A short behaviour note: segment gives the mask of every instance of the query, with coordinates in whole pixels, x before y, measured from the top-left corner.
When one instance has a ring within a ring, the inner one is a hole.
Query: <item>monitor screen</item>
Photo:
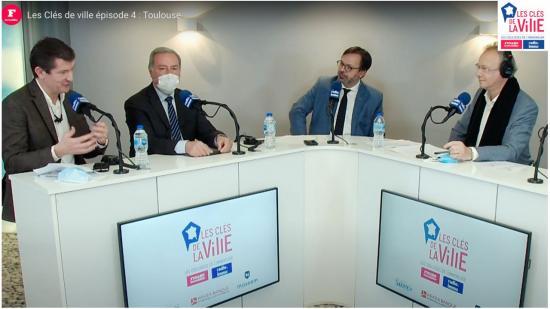
[[[424,306],[433,307],[515,307],[522,306],[528,262],[531,233],[461,213],[412,198],[383,190],[381,196],[377,276],[376,280],[377,284]]]
[[[130,221],[118,223],[118,227],[125,305],[129,307],[205,307],[215,305],[251,292],[275,283],[279,281],[278,214],[278,189],[272,189],[248,194]]]

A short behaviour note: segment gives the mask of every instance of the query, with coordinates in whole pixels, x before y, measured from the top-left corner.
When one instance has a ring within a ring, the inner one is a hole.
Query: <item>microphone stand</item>
[[[330,119],[331,117],[331,128],[330,126],[331,134],[331,140],[327,141],[328,144],[337,144],[340,142],[335,140],[335,136],[334,119],[334,100],[330,99],[329,100],[329,104],[328,104]]]
[[[97,111],[99,112],[106,116],[110,120],[115,131],[116,137],[116,143],[118,154],[118,168],[113,171],[114,174],[125,174],[129,172],[129,170],[128,169],[124,169],[124,163],[122,157],[122,151],[120,137],[120,132],[117,124],[112,114],[103,112],[101,111]]]
[[[232,152],[233,155],[242,155],[246,153],[240,149],[240,141],[242,137],[240,134],[240,127],[236,116],[232,110],[225,104],[214,102],[204,101],[200,101],[201,105],[212,105],[224,108],[228,111],[233,120],[235,125],[236,133],[235,141],[237,144],[237,150]],[[200,108],[199,108],[201,113],[206,116],[207,116],[206,112]]]
[[[423,123],[421,127],[422,139],[422,141],[420,149],[420,154],[416,155],[416,158],[421,159],[426,159],[430,157],[430,156],[425,153],[426,134],[426,124],[428,119],[431,118],[431,115],[434,110],[441,109],[448,111],[448,107],[442,106],[435,106],[430,108],[424,119]],[[441,122],[437,124],[445,123],[446,119]]]
[[[527,180],[530,183],[539,184],[543,183],[543,180],[538,178],[540,161],[543,153],[543,148],[545,140],[547,136],[548,130],[548,125],[546,125],[546,126],[539,129],[539,132],[542,128],[542,136],[539,134],[540,139],[540,143],[537,158],[534,165],[535,169],[534,173],[534,177]]]

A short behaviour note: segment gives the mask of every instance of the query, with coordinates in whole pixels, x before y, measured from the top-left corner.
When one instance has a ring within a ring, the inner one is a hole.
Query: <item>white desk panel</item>
[[[65,285],[63,279],[63,266],[60,251],[57,214],[55,196],[46,194],[45,190],[38,187],[24,183],[19,183],[16,179],[12,184],[14,203],[16,205],[17,233],[25,295],[26,307],[62,307],[67,306],[65,296]]]
[[[243,306],[305,306],[327,302],[351,306],[390,306],[411,307],[411,302],[375,285],[379,214],[380,189],[385,188],[487,219],[500,221],[533,231],[532,266],[538,272],[529,275],[525,305],[530,306],[547,306],[547,185],[532,185],[523,180],[532,176],[532,167],[506,162],[464,162],[450,165],[415,158],[419,145],[411,141],[388,140],[384,150],[372,151],[369,138],[345,136],[350,144],[326,145],[327,136],[277,136],[277,148],[272,151],[247,152],[243,157],[225,154],[201,158],[151,155],[152,169],[123,175],[103,174],[86,184],[76,185],[38,178],[31,173],[11,175],[16,210],[23,276],[28,306],[121,306],[122,292],[115,227],[110,224],[122,220],[167,211],[258,190],[274,184],[279,187],[281,258],[281,282],[272,287],[226,303],[222,307]],[[305,138],[319,140],[319,146],[311,147],[302,145]],[[136,207],[123,207],[129,198],[135,198]],[[114,206],[108,196],[118,198]],[[374,174],[382,175],[379,180],[374,178]],[[296,249],[290,255],[289,248]]]
[[[156,179],[147,179],[96,188],[92,190],[80,190],[57,195],[57,208],[59,224],[59,236],[67,302],[66,307],[111,307],[124,305],[120,263],[117,223],[124,221],[157,213]]]
[[[229,164],[226,165],[195,170],[185,173],[174,174],[157,177],[159,213],[174,210],[220,199],[232,197],[238,195],[238,164]]]
[[[532,232],[531,238],[530,255],[531,264],[528,272],[524,306],[527,307],[546,307],[548,303],[548,212],[547,196],[528,192],[502,186],[498,187],[498,203],[496,219],[497,222]],[[541,186],[547,186],[547,179]]]
[[[278,202],[280,282],[271,286],[244,296],[243,307],[302,307],[304,302],[303,298],[304,278],[304,197],[305,174],[304,169],[304,153],[296,153],[271,158],[239,163],[239,172],[240,194],[244,194],[273,187],[278,187]]]
[[[333,303],[352,307],[354,303],[355,279],[355,232],[357,173],[357,153],[351,151],[333,150],[308,151],[305,155],[305,172],[306,176],[305,199],[305,243],[304,292],[304,305],[309,306],[320,303]]]
[[[422,168],[420,174],[419,198],[425,201],[480,217],[489,220],[494,220],[496,209],[497,185],[475,179],[454,175],[440,171],[433,170]]]
[[[381,190],[385,189],[416,197],[418,193],[418,182],[420,168],[416,166],[389,160],[383,158],[360,154],[359,159],[357,190],[357,201],[358,201],[356,222],[357,226],[357,250],[356,275],[355,306],[360,307],[411,307],[411,301],[396,295],[386,289],[376,285],[377,255],[380,215],[380,206]]]

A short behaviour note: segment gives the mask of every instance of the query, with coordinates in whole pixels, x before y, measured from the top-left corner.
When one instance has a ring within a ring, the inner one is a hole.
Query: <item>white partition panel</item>
[[[548,211],[547,196],[537,194],[502,186],[498,187],[498,197],[496,221],[505,224],[532,232],[530,259],[530,268],[528,272],[524,305],[526,307],[548,307]]]
[[[279,244],[280,282],[276,284],[250,294],[243,296],[243,307],[303,307],[304,254],[304,153],[297,153],[264,159],[244,162],[239,164],[239,173],[240,193],[244,194],[272,187],[278,187],[278,200]]]
[[[124,305],[120,263],[117,222],[128,220],[157,213],[156,182],[154,178],[70,192],[56,195],[61,249],[67,305],[69,307],[120,307]]]
[[[381,287],[376,284],[377,256],[380,213],[380,198],[382,189],[390,190],[417,198],[419,173],[419,167],[363,154],[359,154],[357,193],[358,206],[357,211],[357,254],[356,271],[355,306],[360,307],[410,307],[412,302]]]
[[[14,181],[12,183],[14,203],[16,207],[16,212],[18,239],[25,296],[26,307],[60,307],[67,306],[65,296],[65,286],[63,281],[62,264],[57,229],[57,212],[54,196],[49,195],[43,190],[27,183]],[[26,254],[36,252],[41,254]]]
[[[238,164],[229,164],[221,166],[206,168],[192,171],[174,174],[158,177],[158,201],[160,213],[220,199],[226,198],[238,195]]]
[[[334,303],[346,306],[354,306],[355,274],[355,231],[357,172],[357,153],[338,150],[320,150],[305,153],[305,242],[304,305],[309,306],[321,303]]]
[[[421,168],[420,178],[419,199],[463,212],[489,220],[494,220],[495,216],[496,207],[497,185],[471,178],[451,174],[435,170]]]

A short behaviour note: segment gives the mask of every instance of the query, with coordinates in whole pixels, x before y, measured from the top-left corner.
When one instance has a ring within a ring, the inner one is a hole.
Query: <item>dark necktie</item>
[[[348,92],[352,89],[344,88],[343,89],[344,93],[340,103],[336,120],[335,130],[335,134],[338,135],[342,135],[343,133],[343,128],[345,119],[347,104],[348,98],[347,100],[347,96]]]
[[[178,119],[174,108],[172,104],[173,97],[169,96],[164,100],[167,102],[170,127],[171,135],[172,140],[177,141],[181,140],[181,132],[179,126]]]

